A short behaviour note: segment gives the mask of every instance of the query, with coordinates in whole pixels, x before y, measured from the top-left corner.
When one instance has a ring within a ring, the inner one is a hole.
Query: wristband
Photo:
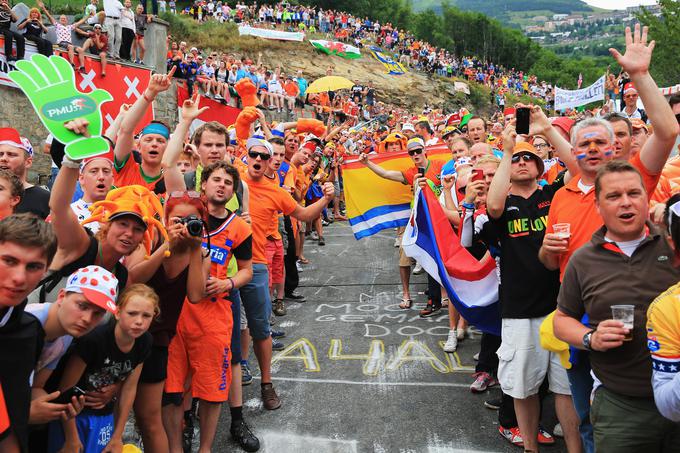
[[[233,279],[229,277],[228,280],[231,284],[230,292],[234,290],[235,286]]]
[[[466,209],[474,210],[475,207],[473,203],[462,202],[461,206]]]
[[[149,99],[147,96],[147,90],[145,90],[142,95],[143,99],[149,103],[151,103],[153,102],[153,98]]]
[[[80,170],[80,162],[78,161],[71,160],[68,156],[64,155],[61,165],[63,167]]]

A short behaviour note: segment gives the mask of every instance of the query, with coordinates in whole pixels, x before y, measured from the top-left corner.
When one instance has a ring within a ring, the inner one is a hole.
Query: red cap
[[[506,116],[511,115],[515,115],[516,113],[516,109],[511,107],[510,108],[506,108],[503,112],[503,115]]]
[[[626,94],[631,91],[633,91],[636,93],[638,92],[633,83],[631,82],[624,84],[624,94]]]
[[[561,129],[568,135],[570,135],[570,131],[571,129],[575,123],[575,121],[567,117],[558,117],[553,120],[552,121],[552,125]]]
[[[16,129],[10,128],[0,128],[0,145],[8,145],[22,149],[28,152],[28,151],[22,141],[20,135]]]
[[[446,124],[449,125],[455,124],[459,124],[461,121],[461,116],[459,112],[454,112],[456,113],[451,114],[447,120]]]
[[[107,153],[89,157],[82,160],[80,166],[80,172],[82,173],[86,165],[91,162],[98,159],[103,159],[109,162],[113,167],[114,157],[113,151],[111,147]]]

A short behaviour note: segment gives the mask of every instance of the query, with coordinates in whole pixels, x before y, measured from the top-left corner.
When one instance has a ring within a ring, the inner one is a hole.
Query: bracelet
[[[148,103],[152,103],[153,102],[153,98],[151,99],[147,98],[147,93],[146,95],[147,90],[145,90],[142,95],[142,96],[146,102],[147,101]]]
[[[61,165],[63,167],[80,170],[80,162],[72,160],[66,155],[64,155]]]
[[[232,278],[228,277],[228,280],[231,284],[232,285],[229,291],[230,291],[230,292],[234,290],[235,286],[234,282]]]
[[[475,207],[473,203],[470,203],[464,202],[460,205],[464,208],[469,209],[474,209]]]

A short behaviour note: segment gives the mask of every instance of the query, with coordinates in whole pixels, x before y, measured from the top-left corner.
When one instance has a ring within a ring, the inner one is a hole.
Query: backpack
[[[57,270],[49,272],[48,275],[39,282],[35,290],[30,293],[28,297],[28,303],[45,303],[49,295],[55,294],[55,297],[50,297],[50,302],[56,300],[56,292],[65,287],[67,278],[74,272],[79,269],[95,263],[99,248],[99,243],[90,230],[86,228],[90,243],[85,253],[79,258]],[[127,285],[128,273],[127,268],[117,261],[113,273],[118,280],[118,290],[121,291]]]

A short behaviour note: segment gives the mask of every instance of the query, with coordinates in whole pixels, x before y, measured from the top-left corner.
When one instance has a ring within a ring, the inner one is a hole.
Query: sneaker
[[[193,416],[189,416],[188,419],[185,415],[184,420],[184,427],[182,433],[182,447],[184,453],[191,453],[192,449],[193,440],[194,434],[194,427]]]
[[[498,385],[498,381],[494,378],[487,372],[478,372],[473,374],[475,381],[470,385],[470,389],[472,393],[481,393],[485,391],[490,387]]]
[[[448,307],[449,303],[450,303],[450,299],[448,298],[443,298],[441,299],[442,305],[442,307]]]
[[[548,432],[541,427],[539,426],[538,434],[537,439],[539,444],[546,445],[551,445],[555,444],[555,440],[553,436]],[[561,424],[560,426],[559,425],[561,431]]]
[[[420,311],[420,317],[423,318],[430,317],[436,315],[441,309],[441,304],[435,306],[432,302],[433,301],[428,301],[426,308]]]
[[[284,300],[286,300],[301,303],[307,302],[305,296],[299,294],[294,292],[288,294],[286,294],[284,298]]]
[[[322,219],[322,226],[329,226],[331,222],[328,222],[330,221],[324,219],[323,221]]]
[[[520,431],[518,427],[507,429],[499,425],[498,431],[499,430],[500,435],[513,445],[520,447],[524,446],[522,437],[521,436]]]
[[[241,447],[244,450],[248,452],[255,452],[259,450],[260,446],[259,440],[252,432],[243,419],[235,421],[232,421],[230,432],[233,440],[237,442]]]
[[[399,238],[395,238],[394,247],[396,248],[400,247],[401,243],[401,239]]]
[[[281,342],[272,338],[272,350],[275,351],[282,351],[284,348],[285,350],[285,345]]]
[[[479,361],[479,353],[475,353],[477,354],[473,355],[473,359],[476,361]]]
[[[252,373],[247,362],[243,363],[242,361],[241,365],[242,379],[242,386],[246,386],[251,384],[253,382],[253,378]]]
[[[319,236],[317,232],[315,231],[314,230],[311,234],[311,239],[315,241],[317,241],[319,240]]]
[[[562,437],[563,439],[564,435],[563,430],[560,423],[559,423],[554,427],[553,431],[553,435],[558,437]]]
[[[461,341],[465,338],[465,331],[464,329],[461,329],[457,330],[457,338],[460,342]]]
[[[415,275],[418,275],[423,273],[425,271],[419,263],[415,263],[417,264],[415,265],[412,273]]]
[[[273,313],[277,316],[285,316],[287,313],[286,307],[285,307],[283,299],[274,299],[273,302],[273,310],[272,308]]]
[[[297,271],[298,273],[302,273],[304,271],[301,263],[299,262],[301,261],[297,261],[296,264]]]
[[[281,402],[279,398],[276,393],[275,389],[273,388],[273,384],[269,383],[262,386],[261,392],[261,396],[265,409],[270,410],[275,410],[281,407]]]
[[[284,338],[286,335],[285,331],[279,330],[271,330],[271,334],[272,338],[276,339],[280,338]]]
[[[485,407],[492,410],[499,410],[502,403],[502,398],[493,398],[495,399],[487,400],[483,403]]]
[[[450,353],[455,352],[457,348],[457,344],[458,342],[456,334],[457,330],[449,330],[449,332],[447,340],[443,348],[444,351]]]
[[[319,236],[318,245],[321,246],[325,246],[325,240],[323,236]]]

